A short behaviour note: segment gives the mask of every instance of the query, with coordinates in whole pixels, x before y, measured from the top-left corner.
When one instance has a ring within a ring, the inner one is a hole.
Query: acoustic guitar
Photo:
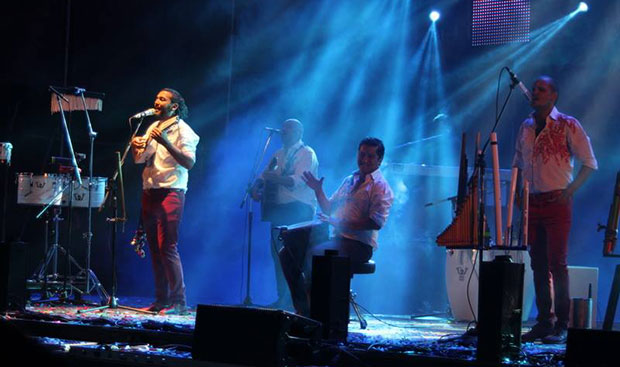
[[[277,201],[278,191],[278,185],[266,180],[265,179],[263,187],[261,201],[261,220],[267,222],[271,222],[274,218],[275,212],[278,205]],[[278,166],[278,162],[277,157],[274,156],[267,169],[267,171],[273,171],[277,170]]]

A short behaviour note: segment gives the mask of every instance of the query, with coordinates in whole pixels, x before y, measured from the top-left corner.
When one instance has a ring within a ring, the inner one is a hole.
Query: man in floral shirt
[[[555,107],[559,94],[555,81],[547,76],[541,76],[534,82],[531,105],[534,111],[521,125],[516,144],[513,166],[519,168],[523,180],[530,182],[528,243],[534,277],[536,300],[538,310],[537,323],[530,331],[522,336],[523,342],[532,342],[539,339],[548,344],[565,343],[566,339],[570,305],[568,272],[567,265],[568,237],[571,224],[572,196],[598,166],[588,137],[578,120],[560,112]],[[577,175],[573,180],[573,162],[575,158],[582,164]]]

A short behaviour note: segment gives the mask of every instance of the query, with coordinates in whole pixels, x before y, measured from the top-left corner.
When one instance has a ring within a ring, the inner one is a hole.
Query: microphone
[[[74,94],[79,95],[84,94],[82,93],[86,92],[86,89],[79,87],[75,86],[73,92]]]
[[[280,129],[268,127],[263,128],[271,133],[280,133],[281,131]]]
[[[154,108],[150,108],[150,109],[145,110],[130,117],[130,119],[141,118],[154,115],[156,111]]]
[[[509,74],[511,81],[511,88],[518,86],[525,98],[530,102],[532,101],[532,97],[531,93],[527,87],[518,79],[517,75],[510,70],[510,68],[506,67],[506,69]]]

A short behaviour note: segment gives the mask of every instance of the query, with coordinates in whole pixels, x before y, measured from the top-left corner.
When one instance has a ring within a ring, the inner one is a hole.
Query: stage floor
[[[109,359],[120,358],[138,364],[146,357],[150,364],[158,365],[157,361],[166,361],[164,365],[187,365],[191,360],[192,337],[195,321],[195,310],[191,309],[189,315],[150,315],[123,309],[111,309],[82,313],[88,306],[68,304],[30,304],[24,312],[9,313],[3,317],[28,334],[36,336],[39,341],[57,353],[84,357],[103,356],[103,350]],[[424,358],[427,363],[421,365],[448,365],[445,360],[454,361],[453,365],[474,365],[476,354],[475,339],[462,337],[469,325],[455,322],[446,317],[436,316],[415,317],[407,315],[365,315],[369,325],[363,330],[352,312],[347,342],[337,346],[339,352],[362,360],[370,356],[375,362],[383,356],[387,357],[385,365],[416,365],[415,358]],[[523,343],[519,356],[513,360],[504,360],[504,365],[535,366],[562,366],[566,345],[545,345],[537,343]],[[137,298],[121,298],[118,304],[135,307],[148,306],[148,300]],[[340,358],[334,365],[356,365],[343,362],[344,358]],[[443,362],[438,364],[428,363],[428,359]],[[523,333],[530,328],[524,326]]]

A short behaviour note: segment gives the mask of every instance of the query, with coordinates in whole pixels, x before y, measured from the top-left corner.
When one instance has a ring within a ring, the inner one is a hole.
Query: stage
[[[85,305],[49,303],[29,305],[25,311],[5,314],[4,319],[21,331],[31,336],[56,358],[69,365],[93,365],[214,366],[218,363],[192,360],[193,334],[196,316],[195,308],[191,309],[189,315],[181,316],[149,315],[121,309],[108,309],[101,311],[77,313],[90,307]],[[291,357],[289,365],[372,366],[461,366],[494,365],[476,362],[476,339],[464,336],[469,324],[455,322],[445,315],[426,316],[400,315],[378,315],[364,314],[369,324],[365,330],[361,329],[355,315],[351,313],[346,343],[317,341],[312,346],[312,360],[305,360],[298,355]],[[523,343],[518,359],[504,361],[503,365],[536,366],[564,366],[565,345],[545,345],[537,343]],[[137,298],[121,298],[119,304],[140,307],[148,305],[148,300]],[[239,340],[243,340],[245,330],[239,330]],[[219,333],[215,327],[210,333]],[[237,352],[244,353],[242,345]]]
[[[306,352],[286,356],[286,365],[372,366],[496,366],[477,361],[477,326],[457,322],[481,309],[502,310],[504,324],[527,333],[538,314],[530,255],[525,249],[540,234],[529,229],[537,214],[527,192],[516,198],[527,178],[531,194],[560,193],[570,224],[559,255],[569,268],[567,292],[593,330],[563,344],[521,343],[503,364],[525,366],[567,366],[572,352],[579,352],[585,367],[604,366],[617,358],[606,344],[620,346],[620,313],[615,312],[620,294],[620,251],[616,248],[620,192],[620,130],[614,124],[620,112],[620,54],[617,50],[620,1],[479,0],[253,1],[242,0],[118,2],[54,0],[37,4],[12,2],[4,20],[7,53],[0,92],[3,103],[0,132],[0,335],[5,335],[0,351],[25,365],[128,366],[213,366],[225,363],[193,358],[199,305],[280,304],[288,302],[274,228],[303,220],[274,220],[264,213],[274,203],[251,194],[267,176],[277,181],[278,204],[305,203],[316,213],[336,215],[336,207],[321,208],[321,196],[301,178],[310,170],[329,199],[360,169],[360,142],[371,136],[381,140],[383,148],[372,147],[372,166],[362,177],[382,175],[393,195],[382,194],[380,218],[361,200],[336,200],[365,210],[363,230],[372,249],[373,272],[356,273],[339,297],[344,304],[351,288],[366,311],[368,327],[362,330],[352,310],[346,343],[289,335],[276,343],[292,343]],[[176,196],[169,248],[179,252],[173,263],[175,297],[159,297],[160,302],[191,306],[189,316],[148,315],[121,309],[78,313],[90,306],[74,303],[74,297],[99,304],[117,295],[122,306],[146,307],[163,288],[154,235],[144,248],[141,234],[156,211],[145,209],[144,196],[152,190]],[[477,291],[505,289],[485,281],[504,278],[477,276],[482,262],[507,253],[524,268],[521,286],[502,294],[510,307],[499,308]],[[244,356],[263,330],[251,323],[223,320],[202,330],[220,337],[216,344]],[[298,120],[295,144],[312,151],[309,168],[296,167],[296,150],[273,161],[288,146],[283,123]],[[171,163],[183,175],[148,174],[157,157]],[[22,293],[35,291],[70,301],[42,303]],[[154,128],[167,121],[166,142],[151,138]],[[285,197],[289,190],[303,188],[310,195],[302,197]],[[521,133],[536,123],[532,137],[536,150]],[[548,175],[557,183],[541,186],[537,175]],[[525,152],[540,154],[541,163],[521,156]],[[335,216],[331,229],[336,235],[343,223]],[[541,101],[538,81],[549,87]],[[347,305],[342,305],[341,320],[346,325]],[[188,138],[176,136],[182,124]],[[265,322],[264,330],[283,326]],[[552,120],[568,124],[545,127]]]

